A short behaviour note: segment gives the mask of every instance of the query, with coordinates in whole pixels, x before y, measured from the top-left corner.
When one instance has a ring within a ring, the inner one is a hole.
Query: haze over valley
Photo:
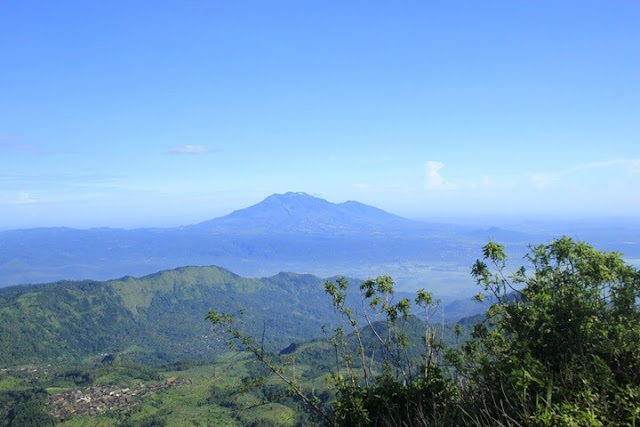
[[[304,193],[273,194],[254,205],[202,223],[172,228],[119,229],[107,228],[83,229],[59,228],[40,228],[0,232],[0,282],[3,286],[71,279],[107,280],[128,275],[138,276],[187,265],[217,265],[242,275],[256,277],[273,275],[283,271],[314,274],[323,277],[342,275],[364,279],[387,273],[394,277],[400,290],[411,291],[426,287],[437,295],[448,299],[469,297],[477,290],[469,274],[473,261],[481,255],[479,248],[493,239],[507,245],[517,264],[531,242],[542,242],[561,236],[559,229],[577,239],[588,240],[602,250],[622,250],[631,263],[640,258],[640,227],[631,220],[620,220],[615,225],[590,222],[572,225],[530,222],[524,225],[513,224],[514,228],[448,224],[409,220],[354,201],[336,204]]]

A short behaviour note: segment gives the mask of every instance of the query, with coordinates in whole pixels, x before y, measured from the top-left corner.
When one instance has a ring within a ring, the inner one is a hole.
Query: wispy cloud
[[[609,160],[589,162],[576,165],[572,167],[563,170],[546,172],[537,172],[528,174],[530,181],[536,188],[541,189],[548,188],[559,182],[564,178],[577,173],[590,170],[611,168],[626,169],[631,172],[636,173],[640,173],[640,159],[634,158],[618,158]]]
[[[10,199],[9,204],[18,205],[24,205],[33,204],[37,202],[36,200],[31,197],[29,193],[25,191],[21,191],[18,196],[17,199],[11,200]]]
[[[604,161],[591,162],[578,165],[570,169],[570,172],[575,172],[583,170],[592,169],[604,168],[616,166],[627,166],[633,171],[640,171],[640,159],[633,158],[629,159],[621,158],[616,159]]]
[[[211,150],[205,146],[197,145],[183,145],[183,146],[175,148],[169,151],[170,154],[177,155],[190,154],[192,155],[209,153]]]
[[[6,183],[14,185],[26,184],[30,185],[35,184],[56,184],[54,185],[71,184],[81,186],[97,184],[106,184],[114,182],[120,179],[126,178],[126,175],[105,174],[93,173],[46,173],[24,174],[4,174],[0,173],[0,183]]]

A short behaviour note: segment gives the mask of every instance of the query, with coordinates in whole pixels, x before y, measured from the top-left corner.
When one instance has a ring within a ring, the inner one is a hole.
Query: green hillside
[[[314,276],[284,273],[268,278],[257,279],[243,278],[219,267],[185,267],[138,278],[127,277],[107,282],[84,281],[13,287],[0,290],[0,366],[20,364],[78,360],[89,355],[121,352],[129,349],[138,354],[139,359],[149,362],[168,362],[183,359],[207,359],[219,353],[224,347],[211,325],[203,320],[206,313],[212,309],[240,313],[247,331],[260,334],[264,331],[267,342],[276,350],[293,342],[310,338],[318,334],[324,324],[335,319],[322,286],[323,280]]]
[[[116,289],[108,284],[95,282],[60,282],[44,287],[27,287],[11,288],[0,292],[0,364],[4,366],[29,363],[41,363],[45,361],[66,361],[78,359],[89,354],[118,351],[133,343],[147,345],[149,338],[145,333],[145,325],[134,318],[131,312],[124,307]]]

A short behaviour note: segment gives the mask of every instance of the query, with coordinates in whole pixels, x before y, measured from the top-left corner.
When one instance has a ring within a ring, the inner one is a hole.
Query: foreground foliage
[[[355,310],[345,306],[348,283],[343,279],[325,283],[325,289],[332,298],[333,304],[351,333],[351,345],[345,337],[344,326],[337,327],[332,338],[336,354],[336,366],[329,379],[336,390],[337,398],[332,407],[332,424],[348,426],[389,424],[394,425],[411,424],[413,416],[427,408],[433,413],[444,411],[454,400],[455,390],[445,378],[437,357],[442,347],[441,339],[436,337],[436,328],[429,322],[439,302],[423,289],[419,291],[413,302],[406,298],[394,301],[394,281],[388,276],[381,276],[376,279],[369,279],[360,285],[363,306],[360,312],[365,321],[363,327],[359,323],[360,319]],[[422,334],[415,335],[416,318],[410,314],[412,305],[421,309],[427,323],[417,322],[422,329]]]
[[[456,357],[452,357],[466,381],[466,390],[474,406],[470,409],[480,421],[499,420],[503,423],[539,425],[634,425],[640,417],[640,315],[638,304],[640,293],[640,273],[623,262],[619,253],[598,252],[587,244],[564,237],[547,245],[534,246],[527,257],[533,268],[529,274],[523,267],[510,276],[504,275],[506,256],[501,245],[490,243],[484,247],[484,261],[475,262],[472,273],[484,290],[497,300],[488,311],[486,322],[476,326],[472,339]]]
[[[223,325],[232,338],[229,343],[242,345],[287,383],[292,394],[300,396],[318,416],[319,423],[344,426],[393,425],[564,425],[570,426],[635,425],[640,416],[640,272],[624,263],[619,253],[602,253],[586,244],[564,237],[548,244],[532,247],[527,259],[529,265],[509,275],[505,270],[507,258],[501,245],[489,242],[483,249],[484,260],[475,262],[471,273],[483,290],[475,299],[492,301],[484,321],[476,325],[470,338],[461,347],[445,350],[429,320],[437,304],[426,291],[419,291],[415,300],[394,301],[393,280],[386,275],[361,284],[363,308],[359,311],[345,304],[348,285],[342,278],[325,283],[325,288],[344,323],[333,330],[335,366],[328,380],[337,396],[330,408],[309,395],[265,349],[258,340],[246,335],[231,316],[211,311],[207,318],[215,324]],[[421,344],[409,338],[412,305],[424,309]]]

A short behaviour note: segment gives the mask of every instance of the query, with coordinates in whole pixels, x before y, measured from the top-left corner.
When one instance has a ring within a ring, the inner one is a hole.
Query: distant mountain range
[[[264,276],[283,271],[308,272],[324,276],[359,273],[363,276],[374,275],[381,272],[367,271],[371,265],[391,265],[409,260],[450,259],[464,257],[468,245],[460,243],[460,237],[467,239],[462,227],[432,225],[409,220],[357,202],[334,203],[303,193],[273,194],[255,205],[200,224],[171,228],[122,229],[98,228],[85,230],[65,228],[40,228],[0,232],[0,287],[24,283],[38,283],[70,279],[105,279],[126,275],[142,275],[186,265],[221,265],[248,276]],[[474,245],[479,245],[483,239],[472,238]]]
[[[454,296],[467,295],[476,291],[468,272],[487,240],[495,240],[505,244],[510,254],[519,262],[528,244],[549,242],[551,234],[535,230],[524,232],[494,227],[479,227],[412,221],[354,201],[337,204],[303,193],[273,194],[256,205],[198,224],[172,228],[146,228],[129,230],[108,228],[81,229],[61,228],[38,228],[0,232],[0,287],[24,283],[41,283],[62,280],[101,280],[128,275],[138,276],[187,265],[220,265],[246,276],[268,276],[283,271],[293,271],[326,277],[339,274],[364,278],[381,274],[392,274],[401,289],[429,288],[438,294]],[[608,234],[606,228],[594,234],[600,241],[590,242],[601,249],[630,250],[639,253],[640,233],[622,228]],[[619,241],[633,243],[621,248]]]

